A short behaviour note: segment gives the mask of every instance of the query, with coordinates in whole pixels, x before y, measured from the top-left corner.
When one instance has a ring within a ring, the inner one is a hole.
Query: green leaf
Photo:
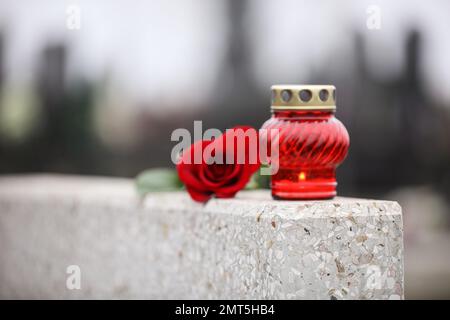
[[[247,184],[246,183],[245,190],[251,190],[258,189],[259,187],[258,183],[256,179],[256,177],[258,174],[258,172],[254,173]]]
[[[135,183],[137,190],[140,195],[144,195],[150,192],[175,191],[181,189],[183,185],[179,179],[176,170],[167,168],[152,168],[154,169],[149,169],[142,172],[135,178]]]
[[[250,180],[247,184],[245,188],[246,190],[261,189],[269,189],[270,187],[270,176],[268,175],[262,175],[260,174],[260,170],[259,170],[253,174]],[[267,167],[268,166],[264,165],[263,166]]]

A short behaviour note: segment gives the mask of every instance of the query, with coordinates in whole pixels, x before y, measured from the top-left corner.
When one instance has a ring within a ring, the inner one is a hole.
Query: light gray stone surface
[[[185,299],[210,298],[241,299],[403,299],[403,249],[401,208],[396,202],[345,198],[323,201],[273,201],[267,191],[242,192],[234,199],[211,200],[205,205],[194,203],[185,192],[151,194],[142,200],[134,193],[132,181],[124,179],[88,178],[69,176],[12,176],[0,178],[0,298],[160,298]],[[81,290],[66,289],[66,268],[70,265],[79,265],[81,272]]]

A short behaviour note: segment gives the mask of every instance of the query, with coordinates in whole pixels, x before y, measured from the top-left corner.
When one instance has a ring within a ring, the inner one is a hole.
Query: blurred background
[[[133,177],[144,169],[155,167],[172,167],[170,152],[175,143],[170,141],[171,132],[178,127],[193,130],[193,120],[203,120],[203,128],[224,128],[245,123],[259,128],[270,115],[270,84],[334,84],[337,88],[337,117],[347,126],[351,139],[349,156],[338,171],[339,193],[345,196],[393,199],[403,206],[405,227],[405,298],[450,298],[450,58],[450,2],[444,0],[422,1],[351,1],[163,0],[141,1],[107,0],[64,1],[58,0],[0,0],[0,174],[46,172]]]

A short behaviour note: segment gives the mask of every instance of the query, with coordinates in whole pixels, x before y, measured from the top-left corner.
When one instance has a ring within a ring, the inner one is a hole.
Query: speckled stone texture
[[[194,203],[185,192],[151,194],[144,199],[137,197],[131,180],[62,176],[12,176],[0,178],[0,298],[90,298],[255,299],[403,299],[403,249],[401,208],[396,202],[346,198],[323,201],[273,201],[267,191],[241,192],[236,199],[212,200],[205,205]],[[81,270],[81,290],[66,289],[66,267],[77,264]]]

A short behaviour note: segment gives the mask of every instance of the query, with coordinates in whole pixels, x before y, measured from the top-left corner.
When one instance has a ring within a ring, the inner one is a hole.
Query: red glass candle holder
[[[349,135],[343,124],[334,116],[335,110],[335,86],[302,85],[298,86],[282,85],[280,86],[272,86],[272,117],[263,124],[262,129],[279,129],[278,151],[277,156],[269,157],[271,165],[278,165],[278,170],[271,178],[272,196],[276,199],[326,199],[336,196],[336,168],[346,157],[349,146]]]

